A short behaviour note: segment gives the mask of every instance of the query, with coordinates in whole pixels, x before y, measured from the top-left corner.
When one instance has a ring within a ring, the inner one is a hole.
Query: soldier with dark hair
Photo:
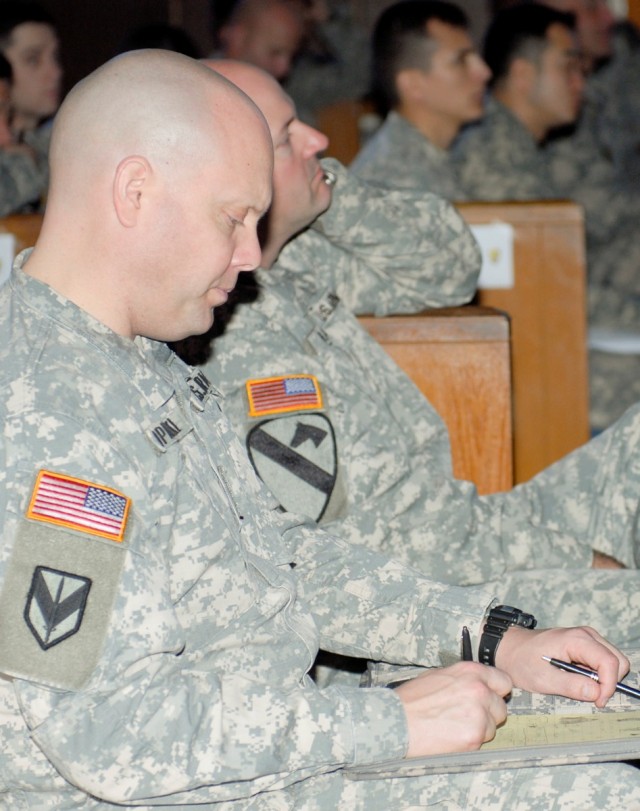
[[[380,129],[372,136],[351,165],[355,173],[372,183],[388,187],[419,188],[440,194],[450,199],[462,198],[463,193],[450,161],[449,149],[463,125],[480,117],[484,109],[484,96],[489,70],[472,44],[465,14],[456,5],[438,0],[403,0],[387,8],[377,20],[373,36],[372,78],[377,99],[388,115]]]
[[[0,216],[16,212],[37,210],[41,208],[48,184],[47,156],[50,134],[50,120],[60,104],[62,73],[59,56],[59,42],[53,18],[41,5],[32,1],[6,0],[0,4],[0,51],[10,63],[12,70],[11,115],[12,145],[0,158]]]

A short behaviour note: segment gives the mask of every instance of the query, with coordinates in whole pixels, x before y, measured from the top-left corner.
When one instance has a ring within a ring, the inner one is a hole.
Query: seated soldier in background
[[[295,58],[291,72],[284,83],[284,87],[295,103],[300,118],[308,123],[314,123],[319,108],[348,99],[359,100],[368,92],[370,68],[369,32],[355,16],[352,0],[297,0],[304,12],[306,23],[306,32],[302,48]]]
[[[283,80],[289,74],[293,60],[302,43],[305,31],[303,15],[295,0],[238,0],[219,32],[220,47],[219,54],[226,58],[242,60],[261,67],[279,80]]]
[[[619,190],[637,192],[640,179],[640,95],[637,78],[640,68],[640,51],[636,48],[615,49],[614,44],[615,18],[607,0],[545,0],[545,4],[562,11],[568,11],[576,14],[578,42],[587,78],[582,109],[576,126],[555,135],[550,153],[555,182],[562,188],[574,189],[577,184],[607,182]]]
[[[12,68],[11,122],[13,146],[5,151],[0,159],[0,215],[40,209],[48,183],[47,155],[50,132],[50,119],[57,109],[60,102],[62,71],[59,60],[59,44],[53,19],[41,6],[31,1],[6,0],[0,4],[0,51],[10,63]]]
[[[389,558],[346,544],[268,501],[220,408],[220,396],[202,373],[183,365],[164,343],[211,327],[214,307],[225,301],[240,271],[254,268],[260,257],[256,225],[270,202],[274,149],[257,108],[231,84],[187,57],[166,51],[137,51],[112,60],[73,89],[56,117],[51,145],[51,190],[36,248],[21,255],[0,295],[1,458],[0,517],[0,802],[8,808],[69,809],[140,808],[375,810],[446,807],[513,809],[572,809],[640,804],[640,772],[625,765],[568,766],[380,780],[349,780],[344,768],[421,755],[476,749],[506,717],[504,697],[515,684],[531,690],[550,690],[604,706],[629,662],[591,628],[536,630],[513,625],[531,620],[515,610],[492,646],[483,634],[486,663],[460,662],[441,669],[442,660],[455,661],[463,624],[480,636],[485,611],[500,585],[463,589],[436,584]],[[330,651],[434,668],[396,687],[321,689],[307,675],[320,645]],[[584,662],[598,671],[599,683],[549,667],[542,654]]]
[[[526,200],[558,197],[544,151],[540,148],[554,128],[573,123],[579,114],[584,80],[575,35],[575,18],[542,5],[530,4],[510,8],[496,15],[485,37],[484,57],[492,73],[490,98],[482,120],[466,128],[455,144],[454,151],[461,182],[468,198],[490,200]]]
[[[353,541],[396,556],[442,581],[471,584],[499,578],[515,604],[535,595],[542,611],[561,616],[561,623],[592,622],[623,644],[637,643],[640,624],[637,561],[638,478],[635,467],[640,437],[640,409],[629,412],[614,428],[527,483],[508,493],[479,497],[473,485],[453,478],[447,432],[439,416],[375,341],[356,323],[355,312],[405,312],[470,299],[479,267],[479,256],[459,215],[439,197],[422,193],[378,190],[360,182],[332,160],[320,164],[316,155],[326,147],[326,138],[297,120],[293,106],[277,84],[256,68],[231,62],[212,63],[261,105],[275,141],[274,198],[268,221],[257,300],[238,303],[203,369],[224,393],[226,406],[258,472],[284,507],[303,513]],[[606,555],[632,568],[628,571],[593,571],[590,567],[619,566]],[[328,187],[323,165],[337,183]],[[289,384],[293,397],[277,394]]]
[[[7,59],[0,53],[0,150],[12,146],[13,140],[11,129],[11,96],[12,74],[11,66]],[[0,151],[0,161],[3,153]]]
[[[575,121],[579,112],[583,83],[574,31],[574,18],[543,5],[532,4],[510,8],[496,15],[486,35],[483,54],[492,72],[492,98],[482,121],[467,127],[453,148],[460,182],[468,198],[490,200],[522,200],[569,197],[584,206],[587,245],[589,309],[592,349],[590,353],[590,422],[595,431],[607,427],[640,397],[640,239],[636,228],[640,210],[640,189],[636,195],[617,190],[611,182],[594,185],[584,178],[569,189],[557,185],[545,143],[554,128]],[[635,331],[636,354],[613,354],[594,344],[595,338],[604,329]]]
[[[466,15],[455,5],[437,0],[409,0],[392,5],[382,13],[375,26],[372,42],[372,79],[375,97],[382,110],[388,114],[382,126],[368,141],[350,167],[356,174],[372,183],[388,187],[420,189],[440,194],[449,199],[463,199],[464,194],[450,161],[450,147],[463,125],[483,116],[484,94],[490,72],[471,42]]]
[[[640,214],[640,194],[620,193],[610,182],[577,184],[572,195],[558,185],[544,142],[554,128],[576,119],[582,85],[575,50],[573,18],[545,6],[528,5],[508,9],[496,16],[488,34],[484,54],[495,74],[492,85],[498,89],[498,101],[490,100],[488,118],[465,125],[461,115],[443,119],[449,127],[448,150],[433,150],[433,143],[397,113],[365,147],[351,166],[356,174],[379,185],[435,191],[453,200],[574,199],[585,207],[589,274],[589,321],[591,326],[640,331],[640,285],[637,272],[640,261],[635,225]],[[450,4],[411,0],[394,4],[383,13],[374,31],[374,71],[391,99],[394,92],[403,109],[414,110],[413,118],[433,119],[442,131],[442,111],[465,96],[453,91],[461,81],[470,93],[473,86],[470,64],[461,59],[465,53],[438,43],[438,18],[431,19],[434,7],[456,8]],[[640,398],[640,356],[616,355],[593,350],[590,357],[591,423],[594,430],[603,430]],[[471,41],[461,23],[447,25],[448,38]],[[421,90],[420,94],[408,92],[415,83]],[[525,89],[511,90],[515,81]],[[552,27],[553,41],[546,37]],[[455,20],[456,10],[447,12]],[[490,75],[487,67],[483,84]]]

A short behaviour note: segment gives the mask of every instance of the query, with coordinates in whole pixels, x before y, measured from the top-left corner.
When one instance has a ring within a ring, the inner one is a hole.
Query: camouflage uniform
[[[437,193],[451,200],[473,199],[493,201],[572,198],[585,208],[589,280],[589,322],[593,326],[621,329],[640,334],[640,242],[636,236],[636,225],[640,216],[640,195],[617,187],[611,160],[595,159],[593,128],[581,127],[574,138],[556,142],[542,149],[504,106],[490,98],[483,120],[464,129],[449,153],[439,150],[397,113],[391,113],[383,126],[362,150],[352,165],[354,172],[370,182],[391,188],[422,189]],[[595,431],[603,430],[640,398],[640,355],[618,355],[592,350],[590,354],[590,420]]]
[[[637,237],[640,195],[633,196],[616,189],[611,163],[587,158],[592,153],[592,132],[586,129],[561,148],[554,145],[551,149],[539,147],[527,129],[499,102],[491,99],[483,121],[469,127],[459,138],[452,150],[467,197],[486,200],[513,200],[571,198],[583,206],[585,214],[589,290],[588,297],[590,326],[632,330],[640,334],[640,241]],[[602,430],[623,414],[625,410],[640,399],[640,355],[616,355],[594,350],[590,352],[590,419],[593,430]]]
[[[50,126],[45,125],[26,137],[24,142],[33,149],[33,157],[23,154],[18,154],[0,149],[0,216],[37,210],[41,207],[42,200],[48,187],[48,161],[47,161]]]
[[[439,194],[450,200],[465,199],[451,163],[449,153],[435,146],[404,118],[392,111],[378,130],[369,140],[356,157],[350,167],[355,174],[373,184],[393,188],[417,189]]]
[[[351,782],[343,768],[402,756],[408,744],[404,711],[394,691],[378,688],[317,689],[307,674],[320,643],[329,650],[430,666],[456,657],[460,626],[467,622],[476,632],[494,587],[456,589],[431,583],[395,562],[344,544],[294,516],[273,510],[220,410],[218,395],[203,375],[181,363],[164,345],[140,338],[132,342],[117,335],[47,287],[23,274],[18,267],[0,294],[2,337],[2,546],[0,566],[0,805],[13,810],[185,807],[311,811],[419,808],[532,808],[529,797],[544,797],[544,807],[581,808],[640,804],[640,773],[624,766],[581,767]]]
[[[223,335],[217,338],[205,371],[223,391],[228,411],[262,477],[286,507],[307,514],[347,539],[395,555],[438,580],[468,584],[500,578],[511,601],[538,611],[544,624],[592,624],[622,644],[637,644],[640,619],[637,571],[611,572],[589,570],[594,547],[636,567],[636,521],[638,513],[636,458],[640,415],[631,412],[617,427],[528,483],[507,494],[479,497],[473,485],[452,477],[448,435],[441,419],[404,374],[356,322],[353,311],[393,312],[433,305],[453,303],[467,299],[476,277],[478,260],[460,217],[438,197],[404,192],[375,192],[330,162],[338,177],[332,207],[308,231],[294,239],[282,252],[274,268],[258,273],[261,289],[257,302],[238,306]],[[250,409],[248,395],[258,392],[262,381],[298,375],[316,377],[322,397],[304,408]],[[449,282],[444,297],[437,297],[442,278]],[[365,247],[378,264],[374,268],[366,262]],[[350,240],[359,255],[347,252]]]
[[[511,200],[547,199],[558,197],[545,158],[531,134],[511,113],[506,107],[492,98],[487,104],[484,119],[465,128],[454,144],[452,153],[466,198],[492,201]]]
[[[629,50],[615,56],[609,63],[593,72],[586,82],[581,111],[576,127],[559,132],[553,142],[558,149],[556,162],[554,166],[561,181],[568,167],[588,176],[594,163],[606,166],[616,190],[638,194],[640,178],[640,142],[637,135],[640,124],[640,99],[637,78],[640,67],[640,50]]]

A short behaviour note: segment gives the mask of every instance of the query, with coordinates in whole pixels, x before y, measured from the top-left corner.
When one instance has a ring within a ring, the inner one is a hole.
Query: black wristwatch
[[[498,605],[490,610],[480,638],[479,653],[479,661],[485,665],[495,666],[495,657],[498,646],[506,630],[514,625],[530,629],[535,628],[537,622],[534,616],[512,606],[504,605]]]

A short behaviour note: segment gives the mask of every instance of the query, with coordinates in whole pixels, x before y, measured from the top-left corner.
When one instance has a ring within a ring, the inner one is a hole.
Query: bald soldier
[[[300,9],[294,0],[238,0],[228,20],[222,27],[220,31],[221,52],[225,57],[242,60],[256,65],[267,71],[277,79],[282,80],[288,76],[294,59],[302,44],[305,33],[305,21]]]
[[[350,781],[344,767],[376,765],[390,758],[468,750],[491,738],[507,712],[503,698],[513,685],[559,692],[604,706],[628,666],[625,657],[590,628],[538,631],[510,624],[492,644],[482,630],[484,614],[498,588],[458,589],[432,583],[391,560],[348,545],[269,504],[220,409],[218,394],[203,374],[182,364],[163,342],[210,328],[213,308],[225,301],[239,274],[260,262],[256,225],[270,202],[273,153],[265,123],[252,103],[224,80],[189,58],[169,52],[133,52],[106,64],[71,91],[56,120],[51,145],[51,192],[40,238],[32,253],[22,254],[0,296],[2,431],[0,594],[0,799],[7,808],[36,809],[136,807],[243,809],[393,809],[446,806],[517,808],[521,796],[562,797],[563,808],[640,803],[640,775],[619,765],[463,775],[452,785],[447,777]],[[331,651],[431,669],[397,688],[319,689],[307,675],[320,645]],[[495,668],[468,661],[437,668],[456,659],[461,625],[467,625]],[[581,661],[599,671],[599,683],[547,667],[542,654]],[[532,625],[523,612],[513,622]]]

